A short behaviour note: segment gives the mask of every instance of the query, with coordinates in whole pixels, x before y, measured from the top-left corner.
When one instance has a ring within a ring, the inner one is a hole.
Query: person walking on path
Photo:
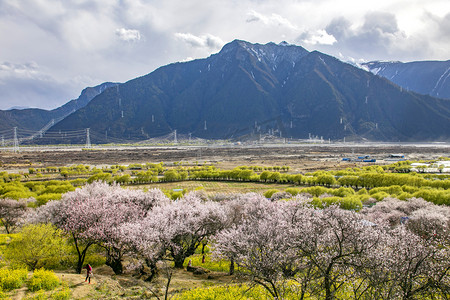
[[[88,264],[87,263],[85,267],[87,271],[87,273],[85,281],[86,283],[89,279],[89,284],[91,284],[90,280],[91,282],[92,271],[92,267]]]

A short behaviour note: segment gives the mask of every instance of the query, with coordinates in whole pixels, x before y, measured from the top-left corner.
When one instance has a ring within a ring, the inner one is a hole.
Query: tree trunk
[[[331,287],[332,283],[330,279],[331,273],[332,265],[329,265],[324,275],[324,282],[325,296],[325,300],[331,300],[334,298],[331,292]]]
[[[76,273],[81,274],[87,250],[93,244],[89,242],[83,250],[81,250],[78,244],[78,239],[72,232],[72,234],[77,252],[78,256],[78,259],[76,269]]]
[[[116,259],[112,257],[106,259],[106,265],[111,267],[113,269],[114,273],[118,275],[123,273],[123,267],[121,259]]]
[[[326,294],[325,297],[326,300],[331,300],[333,299],[331,293],[331,284],[328,276],[326,275],[324,279],[324,286]]]
[[[163,299],[168,300],[168,293],[171,280],[172,276],[172,272],[168,271],[167,278],[168,276],[167,281],[167,282],[165,290],[165,298]]]
[[[147,266],[148,266],[150,270],[150,274],[149,275],[144,281],[149,282],[154,278],[157,273],[157,267],[156,262],[154,262],[148,259],[145,260]]]
[[[10,234],[11,233],[8,225],[3,222],[2,222],[5,228],[7,234]]]
[[[229,275],[233,275],[234,273],[234,258],[231,258],[230,263],[229,271]]]
[[[174,266],[175,268],[182,269],[183,267],[184,262],[185,258],[184,256],[175,256],[174,259],[174,264],[175,262]]]
[[[123,272],[122,255],[119,250],[115,249],[106,249],[107,251],[106,261],[106,265],[111,267],[113,270],[115,274],[122,274]]]

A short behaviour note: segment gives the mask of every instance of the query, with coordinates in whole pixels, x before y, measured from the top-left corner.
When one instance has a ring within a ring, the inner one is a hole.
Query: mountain
[[[14,108],[7,110],[0,110],[0,132],[5,133],[9,132],[12,134],[13,127],[18,127],[18,131],[23,130],[25,136],[30,135],[32,132],[40,130],[53,121],[55,123],[61,120],[68,115],[85,106],[89,103],[89,101],[109,87],[115,86],[118,84],[107,82],[94,87],[88,87],[83,90],[78,98],[70,101],[58,108],[51,110],[46,110],[34,108]]]
[[[450,60],[445,61],[420,61],[404,63],[400,62],[386,62],[374,61],[362,64],[366,67],[373,73],[384,77],[404,88],[422,94],[426,94],[434,97],[450,99]]]
[[[257,137],[267,133],[296,138],[308,138],[310,134],[328,139],[360,139],[394,141],[450,139],[450,101],[422,95],[401,88],[392,82],[317,51],[309,52],[299,46],[270,43],[263,45],[236,40],[224,46],[220,52],[207,58],[164,66],[151,73],[106,90],[91,100],[86,107],[80,109],[51,128],[55,131],[70,131],[90,128],[92,142],[101,143],[114,139],[140,140],[164,135],[176,130],[178,134],[186,134],[209,139],[237,138],[244,135]],[[63,142],[83,142],[80,140],[64,140]]]

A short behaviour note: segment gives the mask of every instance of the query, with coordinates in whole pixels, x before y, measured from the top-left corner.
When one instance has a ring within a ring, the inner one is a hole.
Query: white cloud
[[[328,34],[325,30],[321,29],[319,30],[314,31],[316,32],[305,32],[300,35],[299,40],[303,43],[314,45],[320,44],[325,45],[331,45],[335,43],[336,41],[335,37],[332,35]]]
[[[38,73],[38,69],[39,67],[36,62],[30,62],[21,64],[17,64],[8,62],[2,62],[4,63],[0,63],[0,78],[3,77],[11,76],[26,77],[32,77]]]
[[[116,36],[118,36],[121,40],[129,42],[135,42],[140,40],[141,39],[141,35],[139,31],[140,30],[132,29],[118,28],[120,29],[116,29]]]
[[[206,48],[216,50],[221,48],[224,44],[224,42],[218,37],[209,34],[198,36],[196,36],[190,33],[174,33],[175,37],[180,40],[186,43],[195,48]]]
[[[273,26],[280,26],[285,27],[291,30],[297,30],[297,27],[295,26],[287,19],[278,14],[274,13],[271,14],[267,16],[263,14],[257,12],[253,10],[247,13],[248,17],[246,21],[247,22],[249,23],[254,22],[261,22],[266,25]]]
[[[349,20],[343,17],[339,17],[332,20],[326,27],[326,33],[334,37],[335,41],[332,48],[328,48],[335,56],[339,53],[345,53],[345,56],[363,58],[367,60],[387,59],[392,60],[401,60],[401,57],[407,57],[413,53],[423,51],[427,51],[427,47],[418,42],[415,38],[408,35],[398,26],[397,18],[394,14],[385,12],[375,12],[371,11],[363,16],[363,23],[356,26]]]

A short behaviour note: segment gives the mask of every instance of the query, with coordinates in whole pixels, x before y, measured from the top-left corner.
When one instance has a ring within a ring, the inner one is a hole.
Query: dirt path
[[[69,287],[72,291],[72,299],[87,299],[89,294],[90,294],[95,290],[95,286],[104,280],[100,278],[92,279],[90,284],[84,281],[85,277],[83,274],[72,274],[64,273],[62,274],[57,274],[62,281],[67,283]]]

